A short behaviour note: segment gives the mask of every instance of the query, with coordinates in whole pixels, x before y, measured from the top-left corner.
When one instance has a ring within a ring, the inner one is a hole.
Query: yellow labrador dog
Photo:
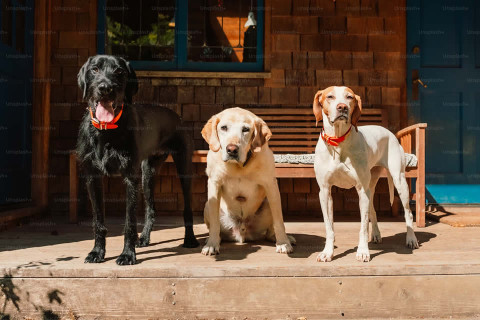
[[[413,216],[409,206],[409,191],[405,176],[405,168],[406,164],[404,151],[394,134],[382,127],[373,125],[364,126],[357,128],[357,122],[360,118],[362,107],[360,97],[347,87],[330,87],[318,92],[314,98],[313,109],[317,122],[323,118],[323,129],[315,150],[314,167],[317,181],[320,188],[319,196],[326,229],[326,242],[324,250],[318,255],[317,260],[324,262],[332,260],[334,248],[333,209],[331,190],[332,186],[347,188],[355,187],[359,196],[359,204],[361,216],[361,226],[356,257],[359,261],[369,261],[370,257],[368,246],[368,232],[369,218],[372,224],[372,241],[381,243],[381,237],[372,200],[376,185],[383,168],[387,169],[390,195],[390,201],[393,202],[393,184],[398,191],[404,210],[407,229],[406,240],[407,247],[418,248],[418,243],[413,230]]]
[[[268,141],[272,134],[265,122],[250,111],[239,108],[229,108],[211,117],[202,130],[202,135],[209,145],[209,151],[207,156],[208,198],[204,211],[205,222],[209,229],[209,237],[202,251],[203,255],[213,255],[218,254],[221,240],[227,240],[240,242],[266,239],[276,242],[276,251],[280,253],[289,253],[293,251],[292,244],[296,240],[286,234],[282,215],[281,200],[275,173],[275,166],[273,153],[268,146]]]

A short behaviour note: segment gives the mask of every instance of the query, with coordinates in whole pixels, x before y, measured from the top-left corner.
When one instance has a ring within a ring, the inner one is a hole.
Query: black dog
[[[147,246],[150,241],[150,234],[154,223],[155,213],[153,193],[154,185],[153,177],[155,165],[162,163],[170,153],[174,160],[181,182],[184,199],[184,214],[185,230],[184,247],[197,247],[198,243],[193,232],[193,220],[191,208],[191,178],[192,174],[191,145],[185,131],[180,130],[181,119],[175,112],[163,107],[132,104],[132,98],[139,89],[135,72],[123,58],[105,55],[97,55],[88,59],[79,72],[78,83],[83,93],[83,98],[88,101],[89,110],[82,119],[77,145],[77,155],[84,171],[87,189],[92,206],[95,243],[93,249],[85,259],[85,263],[96,263],[104,261],[106,229],[104,222],[104,213],[102,181],[102,175],[121,174],[126,185],[126,217],[124,234],[124,250],[115,262],[120,265],[136,264],[135,246]],[[138,240],[135,211],[140,177],[145,198],[146,207],[144,228]]]

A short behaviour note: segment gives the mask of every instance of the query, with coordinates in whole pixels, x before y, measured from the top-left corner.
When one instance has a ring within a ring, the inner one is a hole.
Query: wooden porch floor
[[[241,245],[223,242],[220,255],[213,257],[201,256],[200,248],[186,249],[181,247],[183,232],[180,219],[159,217],[153,233],[151,246],[137,249],[138,264],[134,266],[116,266],[115,260],[123,245],[121,220],[106,221],[109,228],[106,262],[99,264],[84,264],[83,260],[93,245],[90,221],[76,225],[38,221],[0,233],[0,271],[3,275],[0,302],[0,315],[45,317],[74,319],[107,318],[203,318],[296,319],[303,316],[308,319],[327,318],[415,318],[446,317],[463,318],[480,317],[480,228],[457,228],[438,223],[416,230],[421,247],[413,251],[405,247],[405,225],[399,222],[380,222],[383,244],[370,244],[372,260],[367,264],[355,261],[355,248],[358,240],[359,222],[336,222],[336,248],[334,260],[330,263],[317,263],[316,256],[324,244],[324,226],[320,221],[286,223],[287,232],[294,235],[298,243],[292,255],[276,254],[273,244],[266,242]],[[199,220],[194,230],[203,245],[207,230]]]

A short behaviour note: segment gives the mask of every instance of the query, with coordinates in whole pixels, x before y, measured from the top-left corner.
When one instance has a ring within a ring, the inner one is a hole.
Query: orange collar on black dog
[[[90,113],[92,125],[98,129],[103,130],[111,129],[115,129],[119,126],[115,124],[120,118],[122,114],[123,110],[123,104],[122,104],[120,112],[115,117],[112,121],[108,122],[99,121],[98,119],[93,116],[93,112],[90,106],[89,110],[90,108]]]

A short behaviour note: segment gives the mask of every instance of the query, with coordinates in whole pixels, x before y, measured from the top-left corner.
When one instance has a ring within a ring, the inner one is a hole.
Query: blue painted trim
[[[257,23],[257,61],[249,63],[235,62],[200,62],[188,61],[187,51],[188,41],[188,0],[177,0],[175,14],[175,23],[176,27],[175,36],[175,59],[172,61],[129,61],[136,70],[168,70],[191,71],[216,71],[225,72],[229,71],[240,72],[246,72],[263,71],[264,33],[264,0],[257,0],[257,13],[256,17]],[[106,0],[98,0],[97,50],[98,54],[105,54],[106,34],[105,32],[106,28]]]
[[[480,203],[480,185],[452,184],[426,184],[426,199],[429,204],[435,203],[436,204],[469,204]]]

